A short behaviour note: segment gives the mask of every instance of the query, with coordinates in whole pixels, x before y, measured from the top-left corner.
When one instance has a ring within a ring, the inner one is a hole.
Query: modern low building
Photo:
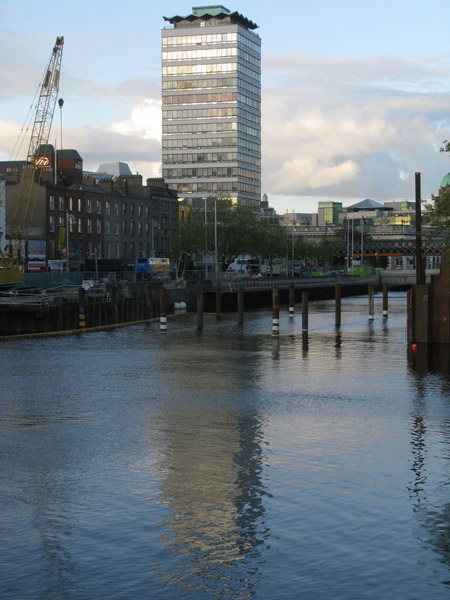
[[[319,225],[317,226],[335,225],[339,223],[339,215],[341,214],[343,206],[341,202],[328,201],[319,201],[318,205],[317,222],[313,223]]]
[[[247,18],[220,5],[193,8],[192,13],[186,16],[163,17],[172,27],[162,29],[162,174],[170,188],[178,191],[178,196],[194,206],[200,206],[204,197],[223,197],[231,199],[234,204],[258,205],[261,199],[261,41],[254,31],[258,26]]]

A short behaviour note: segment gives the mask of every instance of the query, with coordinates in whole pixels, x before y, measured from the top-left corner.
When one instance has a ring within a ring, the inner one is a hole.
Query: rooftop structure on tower
[[[222,197],[231,199],[236,204],[259,205],[261,192],[261,39],[252,31],[258,27],[255,23],[237,12],[233,12],[221,5],[193,7],[191,15],[163,18],[174,27],[164,28],[162,33],[162,175],[172,189],[176,189],[180,198],[195,203],[209,197]]]

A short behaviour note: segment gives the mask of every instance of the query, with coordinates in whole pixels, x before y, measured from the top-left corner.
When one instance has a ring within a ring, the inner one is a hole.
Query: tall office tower
[[[253,31],[257,25],[237,12],[231,12],[223,6],[207,6],[192,8],[192,15],[163,18],[174,26],[162,29],[162,174],[169,186],[177,190],[180,198],[192,199],[192,203],[206,197],[225,197],[231,199],[233,204],[258,205],[261,199],[261,39]]]

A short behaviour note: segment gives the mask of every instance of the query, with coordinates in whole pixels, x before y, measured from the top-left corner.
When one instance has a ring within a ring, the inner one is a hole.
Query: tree
[[[428,212],[428,223],[433,229],[433,236],[436,236],[436,234],[442,238],[445,248],[450,250],[450,186],[441,187],[438,196],[431,195],[431,203],[425,204],[425,207]]]
[[[177,231],[172,246],[173,256],[179,257],[180,262],[184,256],[203,257],[205,250],[210,257],[215,254],[217,234],[217,251],[218,261],[224,271],[239,255],[249,255],[258,260],[286,256],[286,229],[280,225],[267,223],[253,207],[241,206],[233,206],[229,198],[207,198],[206,203],[206,220],[205,216],[205,206],[191,209],[188,219],[178,220]]]
[[[427,211],[427,223],[433,228],[433,236],[441,236],[446,250],[450,249],[450,185],[441,187],[437,196],[431,195],[431,203],[424,204]],[[443,145],[440,149],[441,152],[450,152],[450,142],[444,139]]]
[[[175,236],[172,241],[172,256],[177,258],[183,269],[182,276],[184,277],[186,268],[194,256],[202,252],[201,247],[201,241],[204,237],[203,234],[204,230],[202,225],[194,213],[190,213],[186,219],[178,219]]]
[[[237,256],[246,254],[254,255],[256,244],[256,231],[258,227],[258,216],[252,208],[244,206],[232,206],[231,199],[216,199],[217,217],[217,245],[218,259],[225,269]],[[211,206],[210,216],[208,219],[208,247],[210,252],[214,251],[214,231],[215,225],[213,212],[214,208],[213,202],[210,202]]]

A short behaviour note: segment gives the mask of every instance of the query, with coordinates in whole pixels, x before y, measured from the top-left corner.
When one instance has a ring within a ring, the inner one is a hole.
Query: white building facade
[[[259,205],[261,198],[261,39],[253,31],[258,26],[245,17],[222,6],[194,7],[188,16],[163,17],[173,26],[162,30],[162,174],[169,187],[177,190],[180,199],[192,199],[192,204],[207,197],[230,198],[235,205]]]

